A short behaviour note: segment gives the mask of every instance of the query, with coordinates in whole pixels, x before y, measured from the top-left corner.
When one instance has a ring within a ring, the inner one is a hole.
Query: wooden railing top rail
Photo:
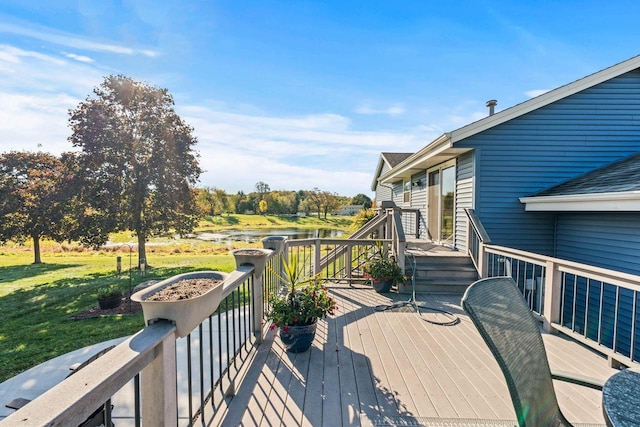
[[[175,333],[175,326],[167,321],[163,321],[151,325],[129,338],[84,368],[33,400],[18,411],[8,416],[1,424],[15,426],[30,426],[79,425],[100,406],[110,398],[153,360],[156,356],[156,348],[167,338]]]
[[[254,268],[252,265],[242,265],[237,267],[234,271],[230,273],[227,279],[223,284],[223,288],[221,300],[230,295],[235,289],[252,275]],[[273,256],[274,252],[271,256]]]
[[[394,241],[391,239],[346,239],[324,238],[309,238],[303,239],[287,240],[287,246],[290,247],[311,245],[319,241],[324,245],[344,245],[348,246],[369,245],[374,245],[376,242],[391,243]]]
[[[597,280],[635,290],[640,290],[640,277],[636,275],[631,274],[594,266],[533,253],[511,248],[493,245],[486,245],[484,250],[488,253],[492,253],[507,256],[512,256],[525,261],[542,266],[552,263],[556,265],[559,271],[586,277],[590,279]]]

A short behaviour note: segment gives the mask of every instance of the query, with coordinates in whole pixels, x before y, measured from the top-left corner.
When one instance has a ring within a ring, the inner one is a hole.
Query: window
[[[403,202],[406,203],[410,203],[411,201],[411,180],[406,178],[403,182]]]

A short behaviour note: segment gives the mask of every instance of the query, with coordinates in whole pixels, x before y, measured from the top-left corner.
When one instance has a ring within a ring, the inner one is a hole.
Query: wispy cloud
[[[199,140],[198,148],[201,154],[201,165],[206,171],[201,179],[205,183],[233,191],[252,189],[257,181],[267,182],[273,189],[309,189],[309,182],[321,189],[342,188],[354,194],[368,190],[379,154],[390,146],[399,151],[413,151],[431,137],[420,131],[403,133],[353,131],[350,127],[350,118],[334,114],[321,114],[296,117],[271,117],[264,115],[238,114],[195,106],[177,109],[194,128]]]
[[[124,55],[143,55],[149,57],[154,57],[158,55],[157,51],[146,49],[137,49],[127,46],[109,43],[105,43],[51,29],[47,29],[30,26],[20,26],[8,23],[0,23],[0,33],[5,33],[23,36],[66,47],[89,51],[100,52],[106,52]]]
[[[548,92],[550,90],[548,89],[537,89],[535,90],[530,90],[525,92],[525,95],[531,98],[533,98]]]
[[[79,55],[71,53],[64,53],[65,56],[71,59],[81,62],[90,63],[94,62],[95,61],[91,58],[87,56]]]
[[[355,112],[359,114],[368,115],[385,115],[396,116],[404,114],[406,110],[402,104],[395,104],[389,107],[385,108],[375,108],[368,104],[364,104],[356,108]]]

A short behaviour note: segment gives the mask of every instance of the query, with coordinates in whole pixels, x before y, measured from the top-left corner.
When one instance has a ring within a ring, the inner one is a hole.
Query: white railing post
[[[478,246],[478,258],[477,260],[478,264],[477,268],[481,278],[488,278],[489,253],[485,249],[485,244],[481,241],[479,241]]]
[[[313,274],[316,275],[320,273],[321,261],[321,239],[315,239],[314,248],[314,257]]]
[[[157,348],[158,353],[154,360],[141,371],[141,405],[142,425],[146,427],[165,426],[175,426],[177,422],[177,398],[176,339],[175,333],[166,336]]]
[[[547,260],[545,268],[546,272],[544,291],[543,326],[543,330],[548,333],[554,332],[554,329],[550,323],[558,323],[560,320],[561,294],[561,282],[562,274],[557,267],[556,263],[551,260]]]
[[[258,273],[261,273],[256,275],[256,270],[254,267],[253,280],[253,287],[252,292],[254,296],[253,307],[253,331],[256,342],[258,344],[262,343],[263,339],[264,309],[264,296],[263,283],[264,271]]]
[[[352,264],[352,258],[353,246],[351,243],[347,243],[347,247],[345,255],[345,269],[350,285],[353,277]]]

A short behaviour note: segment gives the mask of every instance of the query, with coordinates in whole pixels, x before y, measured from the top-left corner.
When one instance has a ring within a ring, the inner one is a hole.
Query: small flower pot
[[[98,298],[98,302],[100,310],[105,310],[114,308],[119,306],[121,302],[122,296],[123,295],[112,295],[110,296],[102,297]]]
[[[268,259],[273,252],[271,249],[257,248],[248,248],[244,249],[239,249],[231,251],[235,259],[237,268],[244,264],[250,264],[254,266],[255,276],[261,276],[263,273]]]
[[[393,284],[393,280],[389,279],[389,280],[371,280],[372,286],[376,292],[381,293],[388,293],[391,289]]]
[[[176,275],[139,291],[131,296],[131,300],[141,303],[144,316],[144,320],[147,325],[154,320],[163,319],[172,321],[176,326],[176,332],[179,338],[187,335],[218,308],[221,301],[224,282],[228,277],[227,273],[215,271],[200,271]],[[172,301],[147,301],[148,297],[164,288],[184,280],[208,278],[222,281],[203,294],[196,297]]]
[[[298,353],[307,351],[310,348],[315,336],[317,325],[317,319],[313,324],[300,326],[281,326],[279,334],[286,351],[292,353]]]

